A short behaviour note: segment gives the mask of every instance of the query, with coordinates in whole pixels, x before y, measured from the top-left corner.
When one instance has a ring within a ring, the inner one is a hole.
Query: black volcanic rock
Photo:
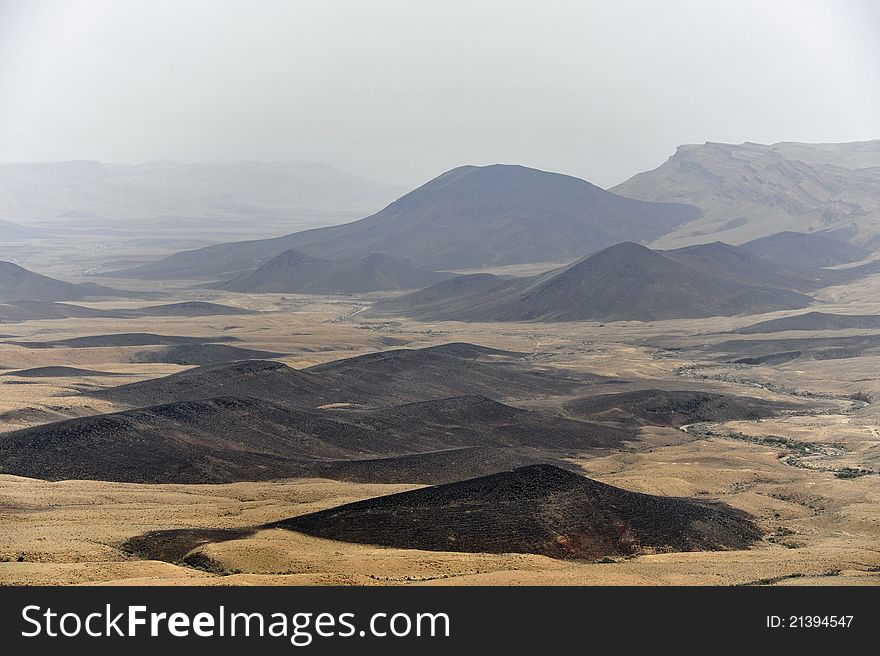
[[[231,529],[194,528],[192,529],[177,529],[150,531],[131,538],[121,545],[121,549],[126,553],[142,558],[152,560],[160,560],[177,564],[181,563],[192,564],[199,563],[186,556],[192,550],[210,543],[216,543],[245,538],[251,536],[256,530],[251,528]]]
[[[734,339],[706,346],[702,350],[726,354],[727,358],[739,357],[735,362],[747,364],[773,363],[768,360],[768,356],[778,360],[782,356],[789,356],[795,353],[800,357],[811,357],[815,359],[842,359],[858,357],[867,353],[873,353],[880,349],[880,335],[876,334],[836,337],[813,337],[782,339]]]
[[[498,449],[502,452],[484,460],[477,470],[497,470],[502,464],[535,461],[537,453],[598,451],[633,437],[621,429],[514,408],[481,398],[437,400],[405,407],[358,411],[327,409],[298,409],[285,404],[252,398],[221,397],[178,402],[46,424],[6,434],[0,444],[0,472],[52,480],[79,479],[161,483],[215,483],[299,476],[351,476],[353,470],[363,476],[376,467],[377,458],[425,454],[420,461],[385,463],[376,470],[381,479],[424,481],[426,475],[416,471],[418,465],[444,465],[448,473],[454,462],[440,452],[469,447]],[[359,463],[346,468],[341,462]]]
[[[311,257],[296,250],[289,250],[277,256],[256,270],[224,282],[211,284],[213,288],[249,293],[272,292],[330,294],[353,293],[420,288],[450,277],[453,274],[445,274],[419,269],[387,255],[373,254],[355,262],[340,262]]]
[[[266,359],[280,357],[285,354],[260,350],[243,348],[224,344],[198,343],[167,346],[154,350],[147,350],[138,352],[126,359],[133,363],[163,363],[183,365],[208,365],[247,360]]]
[[[441,446],[489,446],[509,448],[521,447],[562,451],[582,451],[618,447],[625,441],[634,437],[631,432],[590,422],[576,421],[547,413],[517,408],[480,396],[472,395],[424,401],[370,410],[337,413],[339,417],[349,419],[361,425],[370,425],[390,435],[409,435],[408,444],[418,445],[420,437],[427,436],[431,441],[418,451]],[[443,435],[442,442],[437,444],[435,435]]]
[[[844,283],[858,277],[858,273],[842,271],[827,270],[814,266],[780,263],[769,257],[760,257],[744,249],[721,242],[714,242],[668,251],[662,251],[663,255],[699,270],[706,275],[714,276],[721,275],[726,279],[761,288],[793,290],[799,292],[807,292],[832,285]]]
[[[186,483],[226,482],[240,480],[258,480],[295,475],[297,471],[293,440],[300,435],[291,425],[291,411],[254,400],[229,397],[179,403],[75,419],[25,429],[6,434],[0,445],[0,468],[3,472],[49,480],[77,479],[153,483],[165,482]],[[328,447],[327,452],[338,457],[345,453]]]
[[[531,398],[554,394],[570,394],[608,379],[592,374],[535,368],[518,354],[473,345],[455,343],[420,349],[394,349],[333,361],[301,370],[293,369],[280,362],[248,361],[199,367],[160,378],[88,392],[92,396],[131,406],[144,406],[220,396],[256,397],[304,407],[336,403],[386,406],[431,399],[464,395],[481,395],[502,398]]]
[[[810,312],[802,314],[760,322],[732,331],[739,334],[748,334],[771,333],[791,331],[810,331],[856,329],[880,329],[880,315],[849,315],[818,312]]]
[[[159,316],[182,317],[225,316],[231,316],[253,314],[250,310],[233,306],[201,301],[188,301],[176,303],[148,306],[131,310],[125,310],[119,311],[125,316]]]
[[[328,275],[334,265],[331,261],[309,256],[294,249],[290,249],[274,257],[254,271],[242,275],[226,282],[216,283],[211,286],[232,291],[257,292],[290,292],[297,286],[301,288]]]
[[[621,243],[566,267],[537,276],[515,281],[481,278],[468,287],[451,280],[377,305],[375,311],[380,313],[401,314],[425,320],[504,321],[653,320],[733,315],[805,307],[812,299],[789,288],[769,286],[763,269],[760,276],[749,279],[737,268],[735,275],[722,259],[715,270],[709,270],[700,258],[656,252],[634,243]],[[699,259],[696,265],[687,259]]]
[[[117,373],[83,369],[74,367],[62,366],[46,366],[28,369],[4,372],[0,375],[33,378],[72,377],[94,377],[125,376],[130,374]]]
[[[122,316],[119,312],[95,309],[72,304],[47,301],[14,301],[8,303],[0,304],[0,322],[12,322],[36,320],[46,320],[72,318],[117,318]]]
[[[554,460],[550,455],[541,456],[521,449],[476,446],[455,448],[398,456],[353,460],[339,460],[317,463],[309,470],[311,476],[341,481],[379,484],[412,483],[437,485],[514,469],[518,467]]]
[[[608,556],[626,556],[657,552],[744,549],[761,537],[761,532],[747,515],[724,504],[635,493],[601,483],[551,465],[534,465],[478,478],[376,498],[286,520],[271,525],[327,539],[411,549],[442,551],[539,554],[557,558],[593,560]]]
[[[36,349],[57,348],[127,347],[196,344],[201,344],[209,342],[224,342],[237,341],[237,338],[225,336],[215,337],[198,337],[171,335],[161,335],[149,333],[122,333],[114,334],[86,336],[66,339],[45,341],[9,341],[4,343]]]
[[[804,233],[785,231],[743,243],[740,248],[760,257],[782,264],[816,267],[826,267],[858,261],[868,257],[872,252],[868,249],[842,241],[824,233]]]
[[[204,302],[186,302],[148,306],[142,308],[106,309],[96,309],[73,304],[47,301],[15,301],[0,304],[0,322],[10,322],[34,320],[45,320],[71,318],[133,318],[157,316],[192,317],[252,314],[248,310],[219,304]]]
[[[420,288],[451,277],[454,274],[430,271],[412,266],[408,263],[385,254],[373,253],[349,265],[337,266],[328,278],[324,280],[318,288],[322,287],[329,293],[338,293],[337,290],[346,293],[352,293]]]
[[[741,358],[733,360],[733,364],[737,364],[755,366],[764,365],[775,366],[787,363],[795,360],[799,358],[803,355],[800,351],[772,353],[756,357],[751,357]]]
[[[237,362],[200,366],[163,377],[95,391],[89,391],[88,395],[121,404],[140,407],[227,396],[238,397],[251,397],[305,406],[323,403],[321,394],[327,392],[327,386],[320,378],[307,372],[293,369],[280,362],[261,360],[250,360]]]
[[[492,321],[495,314],[494,305],[517,301],[517,293],[528,283],[520,279],[505,278],[490,274],[471,274],[439,282],[398,298],[379,302],[371,308],[370,312],[380,314],[403,315],[422,320],[431,320]]]
[[[773,416],[798,407],[792,404],[768,401],[756,398],[694,391],[647,389],[633,391],[584,397],[567,402],[564,407],[569,415],[583,419],[596,419],[603,418],[620,421],[621,417],[632,417],[642,424],[676,427],[695,422],[722,422],[736,420],[755,420]],[[618,415],[608,415],[613,412],[622,413]]]
[[[462,395],[481,395],[494,398],[521,398],[570,393],[585,386],[603,382],[608,379],[593,374],[539,369],[522,359],[522,354],[515,354],[470,344],[453,343],[419,349],[396,349],[372,353],[313,366],[306,370],[342,392],[338,400],[387,405]]]
[[[216,245],[194,251],[183,252],[122,273],[126,276],[149,279],[211,277],[254,269],[287,250],[297,249],[315,258],[354,261],[376,253],[406,258],[416,267],[431,270],[446,270],[530,262],[551,261],[564,262],[627,239],[650,240],[700,216],[700,211],[690,205],[643,202],[617,196],[580,179],[518,166],[495,165],[482,167],[464,166],[451,170],[411,192],[370,217],[347,224],[310,230],[274,239]]]

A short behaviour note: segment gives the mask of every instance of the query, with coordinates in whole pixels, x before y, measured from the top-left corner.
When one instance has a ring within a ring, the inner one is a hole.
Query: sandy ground
[[[792,363],[778,367],[732,367],[710,362],[690,347],[731,337],[717,333],[783,314],[693,321],[545,324],[468,324],[453,322],[422,323],[396,318],[377,318],[364,311],[372,299],[279,295],[248,296],[200,292],[174,295],[173,300],[193,299],[226,302],[261,311],[257,316],[42,321],[0,325],[0,334],[40,340],[123,332],[151,332],[172,335],[235,336],[237,346],[281,352],[284,361],[295,368],[375,350],[461,341],[530,352],[537,365],[583,369],[629,381],[646,379],[809,404],[804,414],[759,422],[737,422],[679,430],[648,429],[619,454],[577,461],[587,475],[625,488],[650,493],[719,499],[752,513],[766,533],[764,541],[748,551],[651,555],[602,564],[565,562],[532,555],[439,553],[344,544],[280,530],[263,530],[248,538],[200,547],[223,573],[212,573],[174,564],[134,559],[119,548],[125,540],[148,530],[193,527],[245,527],[413,487],[352,484],[312,479],[223,485],[140,485],[84,481],[49,482],[0,475],[0,584],[98,583],[242,585],[252,584],[880,584],[880,476],[872,473],[848,479],[836,475],[845,468],[880,471],[880,403],[858,404],[847,398],[859,390],[880,398],[880,356]],[[114,410],[113,405],[78,395],[78,390],[140,380],[182,370],[181,366],[129,363],[137,348],[33,349],[0,344],[0,366],[6,370],[49,365],[77,366],[117,373],[126,377],[26,379],[0,373],[0,433],[63,418]],[[826,290],[816,308],[825,311],[876,312],[880,276],[845,288]],[[768,435],[816,447],[796,454],[765,439]],[[95,307],[122,307],[122,303],[91,303]],[[804,332],[772,336],[813,336]]]

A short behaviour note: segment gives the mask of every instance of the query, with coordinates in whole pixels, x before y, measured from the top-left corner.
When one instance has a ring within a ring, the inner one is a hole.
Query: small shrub
[[[861,477],[873,473],[872,471],[858,468],[845,467],[835,473],[835,477],[839,479],[849,479]]]

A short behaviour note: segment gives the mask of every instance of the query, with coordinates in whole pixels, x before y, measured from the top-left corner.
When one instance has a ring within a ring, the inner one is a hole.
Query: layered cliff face
[[[813,144],[783,143],[771,145],[748,143],[738,145],[717,143],[680,146],[674,155],[656,169],[639,174],[611,190],[619,195],[651,201],[689,203],[701,208],[703,216],[658,238],[652,245],[663,248],[671,248],[717,240],[738,244],[784,231],[808,233],[826,230],[837,239],[873,249],[880,246],[880,141],[845,144]]]

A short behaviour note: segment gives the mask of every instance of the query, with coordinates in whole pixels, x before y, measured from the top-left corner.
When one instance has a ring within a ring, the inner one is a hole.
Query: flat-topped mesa
[[[652,247],[671,248],[719,240],[734,244],[742,244],[777,234],[789,234],[777,242],[773,251],[787,262],[811,266],[857,260],[860,247],[874,252],[880,245],[880,233],[876,219],[880,204],[876,191],[880,176],[880,141],[835,144],[780,143],[772,144],[728,144],[708,142],[704,144],[680,146],[672,156],[657,168],[636,175],[611,190],[624,196],[655,202],[687,202],[701,209],[703,216],[672,229],[652,242]],[[809,233],[818,239],[791,238],[790,233]],[[801,249],[791,247],[795,239],[800,241]],[[856,247],[848,252],[847,245]]]

